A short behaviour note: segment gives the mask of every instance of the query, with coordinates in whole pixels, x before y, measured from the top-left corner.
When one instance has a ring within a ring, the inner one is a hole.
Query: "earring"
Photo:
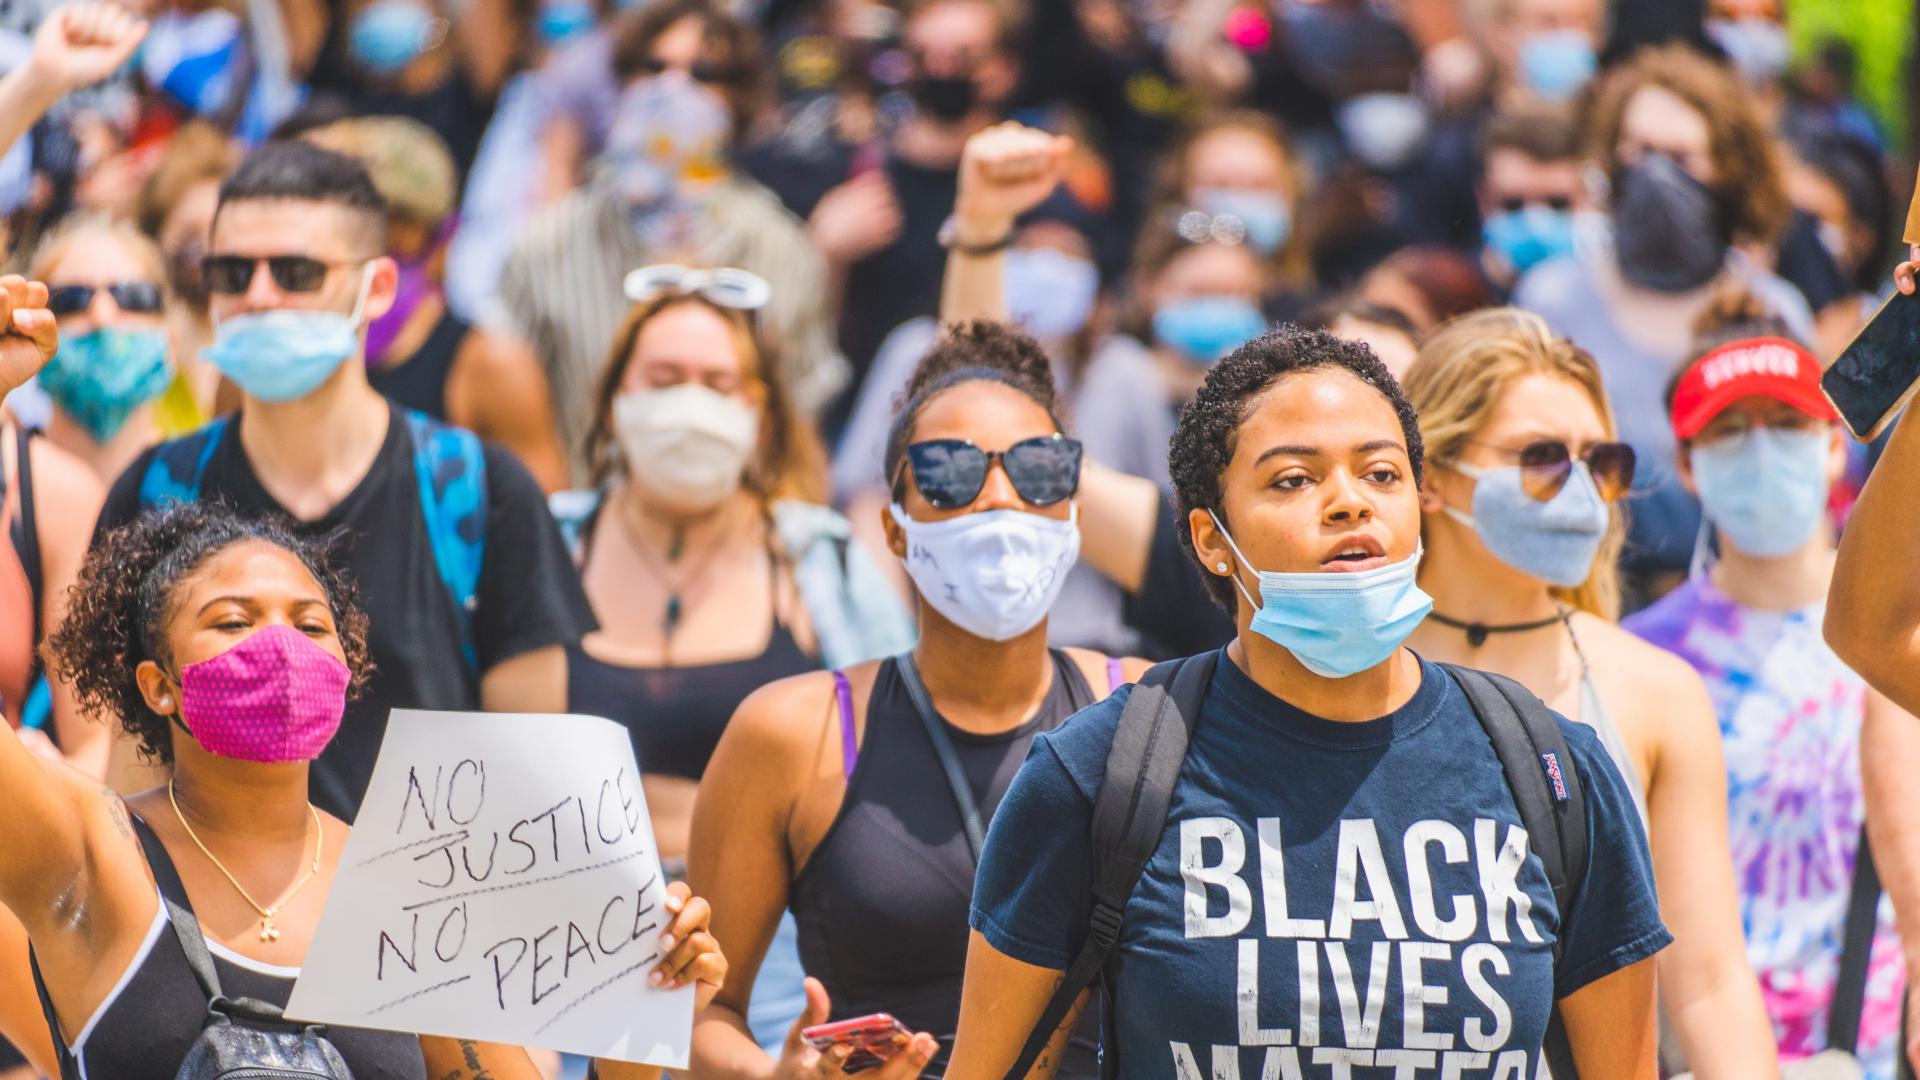
[[[1229,568],[1228,563],[1224,561],[1221,561],[1216,564],[1216,571],[1219,573],[1224,574],[1228,572]]]

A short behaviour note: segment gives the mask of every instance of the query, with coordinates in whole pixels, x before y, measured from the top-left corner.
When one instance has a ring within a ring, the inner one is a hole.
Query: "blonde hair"
[[[156,243],[130,220],[113,218],[102,212],[79,212],[62,219],[42,236],[29,260],[27,276],[32,280],[46,281],[49,275],[65,258],[73,244],[85,236],[100,235],[118,240],[141,266],[150,281],[160,287],[165,302],[171,304],[172,296],[168,283],[165,258]]]
[[[1419,418],[1428,470],[1455,461],[1488,421],[1505,390],[1522,377],[1539,373],[1571,380],[1587,392],[1608,438],[1615,437],[1616,428],[1596,362],[1585,350],[1553,332],[1540,316],[1515,308],[1495,308],[1465,315],[1441,327],[1425,342],[1402,385]],[[1618,616],[1619,601],[1617,560],[1624,541],[1626,521],[1618,505],[1610,507],[1610,525],[1586,581],[1576,587],[1552,587],[1554,599],[1610,621]]]

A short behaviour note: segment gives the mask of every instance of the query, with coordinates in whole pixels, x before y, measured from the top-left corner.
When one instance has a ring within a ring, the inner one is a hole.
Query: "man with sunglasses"
[[[1874,903],[1880,884],[1855,874],[1864,843],[1863,820],[1910,823],[1920,810],[1911,777],[1920,765],[1920,723],[1869,687],[1820,637],[1835,555],[1827,495],[1846,467],[1845,439],[1819,386],[1820,364],[1805,348],[1782,337],[1748,337],[1713,348],[1681,371],[1668,396],[1681,480],[1699,497],[1713,545],[1703,543],[1689,580],[1623,625],[1691,663],[1705,680],[1719,719],[1728,773],[1729,835],[1749,952],[1785,1061],[1833,1048],[1857,1053],[1871,1078],[1892,1076],[1901,1012],[1901,942],[1891,910]],[[1920,911],[1920,831],[1876,828],[1872,855],[1897,911]],[[1864,910],[1880,912],[1870,929],[1851,925],[1856,890]],[[1904,945],[1909,966],[1920,963],[1920,940]],[[1872,950],[1844,944],[1856,933]],[[1848,999],[1855,1003],[1845,1018],[1835,1012]]]
[[[217,336],[205,355],[244,396],[239,414],[144,453],[115,483],[101,515],[96,537],[171,499],[219,498],[246,512],[285,514],[316,534],[341,533],[371,621],[369,643],[376,669],[366,695],[351,703],[340,732],[313,768],[314,802],[350,820],[364,792],[391,707],[538,712],[564,711],[564,648],[593,626],[592,616],[540,488],[512,455],[465,432],[398,408],[369,387],[364,359],[365,325],[392,306],[398,272],[385,250],[385,204],[358,161],[302,141],[269,143],[249,157],[222,186],[204,267]]]
[[[1504,293],[1511,290],[1522,274],[1543,261],[1572,251],[1574,212],[1586,208],[1578,130],[1564,109],[1538,104],[1501,112],[1490,119],[1481,136],[1481,170],[1477,193],[1482,223],[1482,265],[1490,280]]]

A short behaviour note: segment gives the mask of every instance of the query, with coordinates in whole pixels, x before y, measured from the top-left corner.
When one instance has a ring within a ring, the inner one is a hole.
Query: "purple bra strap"
[[[852,690],[849,680],[842,671],[836,670],[832,672],[834,682],[842,736],[844,766],[847,779],[851,779],[858,760],[858,744],[855,727]]]
[[[1105,660],[1110,692],[1117,690],[1126,683],[1122,659],[1110,657]]]

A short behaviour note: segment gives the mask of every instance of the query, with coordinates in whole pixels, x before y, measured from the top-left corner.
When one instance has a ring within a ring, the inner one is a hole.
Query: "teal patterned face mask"
[[[135,411],[165,391],[175,375],[166,334],[160,330],[131,330],[107,327],[61,341],[57,354],[40,373],[39,382],[56,405],[79,422],[96,441],[106,442],[116,435]]]

